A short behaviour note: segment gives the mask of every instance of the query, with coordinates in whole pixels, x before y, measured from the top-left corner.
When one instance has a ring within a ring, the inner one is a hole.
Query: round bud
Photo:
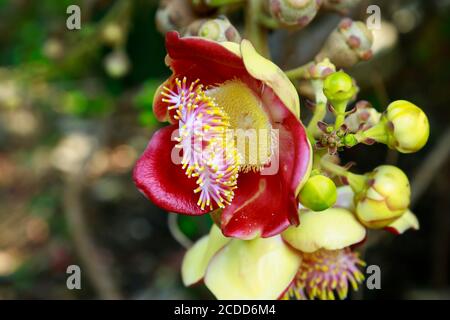
[[[366,101],[360,101],[355,105],[356,110],[345,118],[345,123],[350,132],[356,132],[360,130],[367,130],[380,122],[381,115],[376,109],[372,107],[370,103]]]
[[[221,16],[215,19],[207,19],[199,20],[195,21],[189,25],[184,35],[187,36],[197,36],[205,38],[219,42],[226,41],[240,43],[241,39],[239,32],[237,30],[230,22],[225,16]]]
[[[337,28],[329,36],[321,50],[316,57],[316,60],[320,61],[327,57],[338,67],[344,68],[353,66],[360,61],[370,59],[372,55],[373,34],[367,27],[365,23],[360,21],[353,21],[348,18],[344,18]]]
[[[394,102],[389,105],[383,117],[387,122],[388,139],[387,144],[392,148],[394,148],[403,153],[411,153],[420,150],[427,142],[429,135],[429,122],[425,113],[417,106],[407,101],[400,100]]]
[[[321,0],[267,0],[266,5],[268,12],[270,12],[271,16],[280,23],[281,26],[287,27],[291,27],[302,28],[309,24],[313,20],[317,13],[320,7]]]
[[[387,165],[381,165],[367,175],[365,187],[361,190],[354,190],[355,194],[355,209],[358,219],[366,226],[370,228],[384,228],[402,215],[409,207],[411,194],[409,181],[404,172],[395,166]]]
[[[118,78],[122,77],[127,74],[130,68],[130,62],[126,53],[121,50],[118,50],[111,53],[106,57],[104,62],[105,68],[107,72],[110,76],[114,78]]]
[[[323,86],[324,86],[324,93],[328,100],[332,103],[337,103],[344,102],[349,100],[356,94],[357,90],[356,86],[354,85],[353,80],[348,74],[342,71],[340,71],[331,74],[325,78]]]
[[[329,178],[325,176],[321,175],[316,175],[309,178],[301,190],[299,196],[299,200],[301,204],[305,207],[314,211],[322,211],[327,209],[334,205],[336,201],[337,197],[337,191],[336,186],[333,181]]]
[[[124,39],[124,33],[122,27],[116,23],[108,23],[103,29],[101,33],[101,37],[104,42],[109,45],[114,46],[118,45],[122,43]]]
[[[317,79],[323,79],[329,75],[335,72],[336,72],[336,67],[332,64],[328,58],[327,58],[322,61],[314,64],[308,70],[308,74],[309,78],[316,80]]]

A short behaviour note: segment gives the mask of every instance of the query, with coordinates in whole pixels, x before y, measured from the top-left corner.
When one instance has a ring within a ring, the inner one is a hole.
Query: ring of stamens
[[[162,94],[164,102],[169,104],[168,110],[175,110],[174,118],[179,122],[179,134],[176,139],[178,143],[176,147],[182,149],[183,153],[181,163],[188,177],[195,178],[198,186],[193,192],[199,193],[198,204],[202,210],[208,207],[212,211],[214,203],[221,208],[230,203],[234,196],[234,191],[236,187],[239,168],[238,163],[238,155],[232,138],[226,133],[230,126],[228,115],[215,103],[214,99],[206,95],[203,85],[199,84],[199,79],[188,85],[186,77],[181,80],[175,78],[175,86],[173,90],[165,86]]]
[[[353,252],[348,248],[340,250],[329,250],[321,249],[312,253],[302,253],[302,263],[293,284],[284,297],[285,299],[294,298],[301,300],[308,299],[335,300],[335,292],[341,300],[347,298],[349,283],[356,292],[360,283],[364,280],[364,276],[357,267],[366,265],[360,258],[357,253]]]

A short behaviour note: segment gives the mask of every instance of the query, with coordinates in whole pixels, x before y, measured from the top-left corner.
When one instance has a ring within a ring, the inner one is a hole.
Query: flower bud
[[[101,37],[104,42],[109,45],[114,46],[120,45],[124,40],[124,32],[122,28],[119,24],[115,23],[108,23],[103,29],[101,33]]]
[[[356,214],[361,223],[370,228],[383,228],[387,226],[406,212],[410,203],[410,185],[407,177],[402,170],[396,167],[388,165],[383,165],[378,167],[370,173],[366,175],[366,179],[361,188],[357,187],[351,183],[352,188],[355,193],[354,201]]]
[[[327,57],[338,67],[350,67],[363,60],[369,60],[372,56],[371,48],[373,43],[373,36],[371,31],[367,27],[365,23],[360,21],[353,21],[348,18],[344,18],[337,28],[329,36],[321,50],[316,57],[316,61],[320,61]]]
[[[301,190],[299,196],[299,200],[302,205],[314,211],[322,211],[327,209],[331,207],[336,202],[337,196],[337,190],[335,185],[333,181],[329,178],[325,176],[321,175],[316,175],[309,178]]]
[[[382,116],[379,124],[365,131],[358,133],[358,140],[365,143],[377,142],[386,144],[391,148],[403,153],[412,153],[421,149],[427,142],[429,135],[429,123],[426,115],[419,107],[407,101],[399,100],[390,104],[385,112]]]
[[[309,24],[313,20],[317,13],[320,7],[321,0],[267,0],[266,5],[268,11],[272,16],[275,19],[279,22],[281,26],[288,27],[293,27],[302,28]]]
[[[369,102],[365,101],[360,101],[355,105],[356,110],[345,118],[345,123],[350,132],[356,132],[359,130],[367,130],[380,122],[381,114],[377,110],[373,108]]]
[[[387,120],[388,132],[388,145],[392,148],[394,148],[403,153],[411,153],[420,150],[427,142],[429,135],[429,123],[426,114],[417,106],[407,101],[400,100],[394,102],[389,105],[384,116]]]
[[[314,80],[323,79],[327,77],[329,75],[335,72],[336,72],[336,67],[332,64],[328,58],[326,58],[322,61],[314,64],[308,69],[307,78],[310,78]]]
[[[324,9],[335,11],[346,15],[348,14],[350,10],[361,2],[361,0],[323,0],[323,5],[322,5]]]
[[[105,68],[107,72],[110,76],[114,78],[118,78],[122,77],[127,74],[130,68],[130,62],[126,53],[120,50],[118,50],[111,53],[106,57],[104,62]]]
[[[165,34],[166,32],[175,30],[177,31],[181,31],[196,19],[196,16],[190,2],[183,0],[162,0],[158,9],[155,16],[156,24],[157,28],[160,33]]]
[[[219,42],[228,41],[233,42],[240,43],[241,39],[239,32],[237,30],[224,15],[215,19],[208,19],[198,20],[192,23],[188,26],[186,31],[185,36],[197,36],[205,38]]]
[[[325,78],[324,83],[324,88],[323,90],[325,95],[332,104],[338,104],[349,100],[357,93],[357,88],[354,84],[353,79],[349,75],[342,71],[340,71],[331,74]]]

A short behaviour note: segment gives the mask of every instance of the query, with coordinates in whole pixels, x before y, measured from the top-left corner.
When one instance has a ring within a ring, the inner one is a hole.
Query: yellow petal
[[[299,118],[300,112],[300,104],[297,92],[294,86],[281,69],[272,62],[258,54],[250,41],[244,39],[241,43],[241,52],[244,64],[251,76],[263,82],[267,85],[272,88],[275,93],[286,106]]]
[[[392,230],[396,233],[398,234],[402,234],[409,229],[419,230],[420,227],[419,222],[416,216],[409,210],[407,210],[402,216],[389,225],[388,224],[387,228]]]
[[[213,257],[207,270],[205,277],[205,284],[218,299],[277,299],[291,283],[297,272],[301,262],[301,257],[297,254],[283,242],[280,236],[276,236],[271,238],[260,238],[248,241],[236,239],[232,240],[226,247]]]
[[[207,267],[211,257],[232,239],[223,236],[221,231],[217,226],[213,225],[209,234],[210,235],[205,236],[195,243],[194,246],[187,251],[183,260],[181,271],[183,283],[187,286],[194,284],[201,280],[204,276]]]
[[[292,226],[282,233],[282,238],[295,248],[303,252],[313,252],[320,249],[333,250],[342,249],[359,242],[363,240],[366,234],[366,229],[361,225],[350,211],[340,208],[331,208],[320,212],[306,211],[300,211],[300,225],[297,227]]]
[[[241,53],[239,44],[238,43],[225,41],[226,42],[222,42],[218,43],[220,44],[228,50],[240,57],[241,57]]]

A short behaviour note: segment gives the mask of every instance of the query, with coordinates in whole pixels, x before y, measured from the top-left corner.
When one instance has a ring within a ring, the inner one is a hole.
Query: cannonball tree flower
[[[298,224],[297,205],[297,196],[311,169],[312,152],[303,126],[299,119],[299,98],[293,85],[278,67],[258,54],[250,42],[244,39],[240,44],[228,42],[219,43],[201,38],[191,37],[181,38],[175,31],[166,34],[167,62],[173,72],[172,76],[157,90],[153,107],[156,119],[171,123],[155,133],[134,168],[134,179],[137,186],[151,201],[167,211],[190,215],[202,215],[218,208],[222,209],[220,221],[222,231],[226,236],[249,239],[259,236],[268,237],[278,234],[289,226]],[[251,143],[241,143],[240,136],[248,137],[247,132],[256,133],[256,139],[249,139]],[[182,158],[178,164],[174,160],[174,154]]]

